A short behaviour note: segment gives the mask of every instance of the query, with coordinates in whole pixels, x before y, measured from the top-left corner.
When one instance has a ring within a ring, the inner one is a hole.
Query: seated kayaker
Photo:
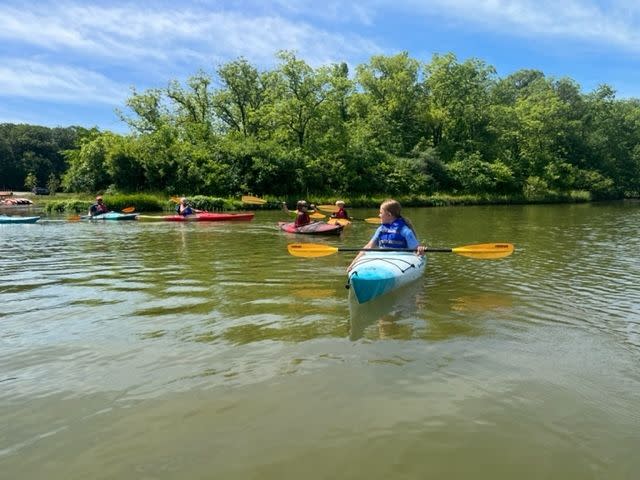
[[[400,248],[415,249],[419,255],[424,255],[426,246],[419,243],[416,236],[415,231],[410,221],[401,215],[401,206],[399,202],[392,199],[387,199],[380,205],[379,216],[381,220],[381,224],[373,235],[368,243],[363,247],[364,249],[377,248]],[[364,254],[361,250],[346,270],[349,271],[355,260]]]
[[[349,220],[349,216],[345,208],[345,202],[341,200],[339,200],[335,202],[336,207],[338,207],[338,211],[332,214],[331,218],[345,219]]]
[[[309,206],[305,200],[299,200],[296,207],[297,211],[296,218],[294,223],[295,227],[299,227],[307,225],[311,223],[311,219],[309,215]]]
[[[192,209],[189,205],[187,200],[184,196],[180,199],[180,203],[176,206],[176,210],[177,214],[185,217],[194,213]]]
[[[103,214],[108,212],[109,211],[106,205],[104,204],[102,196],[97,196],[96,199],[96,203],[90,206],[88,213],[88,215],[92,217],[94,216]]]
[[[296,218],[294,222],[294,227],[299,227],[307,225],[311,223],[311,219],[309,215],[309,206],[305,200],[299,200],[296,205]],[[286,204],[286,202],[282,202],[282,209],[286,214],[290,213]]]

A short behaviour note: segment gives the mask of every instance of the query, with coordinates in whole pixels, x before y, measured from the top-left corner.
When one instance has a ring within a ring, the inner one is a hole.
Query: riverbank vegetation
[[[53,129],[24,125],[0,124],[0,187],[20,189],[30,173],[39,185],[51,184],[65,191],[116,194],[124,192],[162,192],[167,195],[199,195],[230,200],[245,192],[275,200],[303,197],[319,202],[344,197],[353,206],[368,206],[387,195],[403,198],[408,205],[566,201],[636,197],[640,195],[640,100],[616,99],[614,90],[604,84],[587,94],[570,78],[553,79],[536,70],[521,70],[500,79],[493,67],[476,58],[460,62],[453,54],[437,55],[425,64],[404,53],[373,57],[350,72],[346,63],[313,67],[291,52],[279,52],[275,69],[262,71],[243,58],[222,65],[212,74],[198,72],[184,84],[172,80],[165,88],[132,93],[119,115],[132,131],[128,135],[77,127]]]

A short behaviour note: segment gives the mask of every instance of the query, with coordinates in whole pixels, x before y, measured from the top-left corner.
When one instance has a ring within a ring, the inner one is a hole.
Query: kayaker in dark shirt
[[[192,209],[188,204],[187,200],[184,196],[180,199],[180,203],[176,206],[176,211],[178,215],[181,215],[185,217],[194,213]]]
[[[418,255],[425,255],[426,245],[421,245],[417,239],[414,228],[410,221],[401,215],[401,206],[399,202],[392,199],[388,199],[381,203],[379,214],[382,223],[373,235],[368,243],[363,247],[364,249],[377,248],[402,248],[415,249]],[[365,253],[361,251],[354,259],[346,270],[349,271],[354,262]]]
[[[88,213],[91,217],[98,215],[100,215],[108,212],[109,211],[106,205],[104,204],[102,196],[97,196],[96,199],[96,203],[90,206]]]
[[[338,211],[332,214],[330,218],[345,219],[349,220],[349,216],[345,208],[345,202],[340,200],[339,200],[335,202],[336,207],[338,207]]]
[[[305,200],[299,200],[296,205],[296,218],[294,222],[295,228],[307,225],[311,223],[311,219],[309,213],[309,206]],[[283,211],[286,213],[290,213],[285,202],[282,203]]]

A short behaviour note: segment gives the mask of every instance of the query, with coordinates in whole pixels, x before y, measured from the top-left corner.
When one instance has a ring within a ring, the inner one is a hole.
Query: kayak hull
[[[0,215],[0,224],[23,224],[36,223],[40,218],[40,216],[27,217],[13,216],[8,216]]]
[[[179,215],[159,216],[142,215],[138,217],[138,220],[143,221],[179,222],[193,222],[238,221],[251,221],[254,217],[256,213],[225,213],[204,212],[186,216]]]
[[[128,214],[116,212],[108,212],[108,213],[92,216],[82,216],[81,218],[82,220],[97,221],[126,221],[135,220],[139,214],[135,213]]]
[[[334,226],[324,222],[314,222],[297,228],[293,222],[278,222],[279,228],[283,231],[288,233],[301,234],[324,235],[338,235],[343,231],[343,226],[338,224]]]
[[[365,252],[353,265],[348,275],[348,285],[352,290],[358,303],[364,303],[402,287],[421,278],[426,266],[426,257],[416,255],[411,252],[378,252]]]

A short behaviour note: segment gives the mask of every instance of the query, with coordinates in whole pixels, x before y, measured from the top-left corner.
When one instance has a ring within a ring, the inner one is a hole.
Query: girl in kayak
[[[90,206],[88,213],[89,216],[92,217],[98,215],[105,214],[103,213],[108,213],[108,209],[106,205],[103,203],[103,199],[102,196],[97,196],[96,199],[96,203]]]
[[[331,218],[345,219],[349,220],[349,216],[345,208],[345,202],[341,200],[339,200],[335,202],[336,207],[338,207],[338,211],[332,214]]]
[[[192,209],[188,204],[186,197],[182,197],[179,204],[177,205],[176,210],[177,214],[185,217],[194,213]]]
[[[363,248],[365,249],[376,248],[400,248],[415,249],[418,255],[424,255],[426,246],[419,244],[413,226],[410,221],[401,215],[401,206],[399,202],[392,199],[387,199],[380,206],[379,215],[382,224],[378,228],[369,241]],[[355,260],[362,256],[364,252],[360,251],[346,270],[349,271]]]
[[[307,225],[311,223],[311,219],[309,215],[309,206],[305,200],[299,200],[296,205],[296,211],[297,209],[296,218],[294,224],[296,228]],[[283,211],[288,214],[289,212],[288,208],[285,201],[282,204]]]

